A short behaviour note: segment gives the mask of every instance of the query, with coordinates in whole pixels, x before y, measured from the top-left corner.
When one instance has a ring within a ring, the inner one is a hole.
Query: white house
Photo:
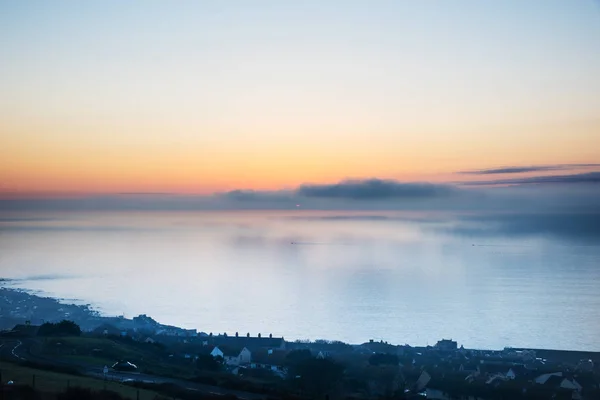
[[[517,378],[524,378],[530,375],[531,373],[532,372],[522,365],[517,365],[510,367],[508,371],[504,374],[507,379],[513,380]]]
[[[541,375],[536,378],[535,379],[535,383],[540,384],[545,384],[550,378],[550,377],[554,376],[563,377],[562,372],[556,372],[554,373],[548,373]]]
[[[224,358],[224,354],[216,345],[210,353],[210,355],[214,357],[214,358],[219,357]]]
[[[577,391],[581,391],[582,387],[575,379],[570,380],[566,378],[561,381],[560,387],[564,389],[574,390]]]
[[[223,351],[225,363],[230,366],[237,366],[241,365],[250,364],[251,360],[251,352],[245,347],[240,351],[226,349]]]
[[[559,387],[563,389],[572,390],[574,393],[574,398],[578,396],[582,390],[582,386],[574,379],[564,378],[562,372],[557,372],[551,373],[541,375],[536,378],[535,382],[539,384],[545,384],[551,379],[549,378],[557,377],[560,381]]]

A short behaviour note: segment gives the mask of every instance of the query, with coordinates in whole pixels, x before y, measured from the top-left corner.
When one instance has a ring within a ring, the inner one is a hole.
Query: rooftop
[[[245,347],[251,350],[259,348],[278,348],[283,346],[285,342],[283,338],[266,337],[228,336],[214,336],[208,340],[214,344],[221,346],[227,346],[235,348],[241,348]]]

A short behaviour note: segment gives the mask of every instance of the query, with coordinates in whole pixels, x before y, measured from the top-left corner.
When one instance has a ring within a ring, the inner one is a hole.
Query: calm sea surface
[[[452,338],[471,348],[501,348],[511,346],[600,350],[600,246],[557,236],[536,235],[464,234],[457,216],[443,214],[318,212],[238,211],[230,212],[185,212],[0,214],[0,277],[19,279],[8,285],[39,291],[43,294],[90,303],[105,314],[132,316],[145,313],[161,322],[208,332],[272,333],[286,338],[335,339],[356,343],[379,338],[398,344],[426,345],[442,338]]]

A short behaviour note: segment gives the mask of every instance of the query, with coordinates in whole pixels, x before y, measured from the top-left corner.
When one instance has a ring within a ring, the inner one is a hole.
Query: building
[[[578,371],[586,372],[590,372],[593,371],[594,367],[594,362],[590,359],[584,359],[580,360],[576,367]]]
[[[437,350],[448,351],[455,351],[458,349],[457,342],[452,340],[442,339],[436,343],[435,347]]]
[[[507,357],[516,359],[524,361],[530,361],[535,360],[536,354],[535,350],[527,349],[513,349],[508,347],[504,349],[503,354]]]
[[[371,340],[367,343],[362,343],[361,347],[367,350],[371,354],[375,353],[392,354],[398,354],[399,350],[399,346],[396,346],[383,341],[375,341]]]
[[[556,372],[552,373],[549,373],[543,374],[539,376],[534,379],[534,382],[538,384],[545,384],[554,376],[562,378],[563,375],[562,372]]]
[[[251,363],[252,357],[252,353],[245,347],[240,350],[225,348],[222,351],[224,355],[224,361],[226,365],[230,366],[234,366],[247,365]]]
[[[239,349],[246,348],[251,351],[254,351],[262,349],[285,350],[286,346],[284,338],[276,338],[271,336],[265,337],[257,336],[259,337],[241,336],[230,336],[220,335],[202,339],[209,342],[208,343],[216,346],[234,348]]]
[[[4,332],[2,336],[15,337],[31,337],[36,336],[39,330],[40,326],[27,324],[19,324],[14,326],[12,330]]]
[[[318,352],[316,356],[317,359],[323,359],[331,357],[329,352],[325,350],[322,350]]]
[[[215,358],[219,357],[224,358],[224,354],[219,347],[215,346],[210,353],[211,356]]]
[[[275,351],[271,350],[263,350],[261,351],[253,352],[250,367],[254,369],[265,369],[269,370],[278,375],[283,377],[286,373],[287,369],[285,366],[285,361],[287,352],[282,350]]]
[[[106,323],[104,323],[93,330],[92,333],[96,335],[101,335],[105,336],[112,335],[116,336],[120,335],[121,330],[116,327],[116,326]]]
[[[562,372],[553,373],[545,374],[541,375],[535,379],[535,383],[543,385],[550,388],[559,389],[569,390],[573,393],[572,398],[581,398],[582,385],[580,385],[575,378],[570,378],[564,377]]]

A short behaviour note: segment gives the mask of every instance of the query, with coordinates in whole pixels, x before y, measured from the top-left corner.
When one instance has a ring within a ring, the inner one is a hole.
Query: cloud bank
[[[347,180],[336,184],[316,185],[307,184],[303,185],[298,189],[297,193],[302,196],[309,197],[337,199],[366,200],[378,200],[410,198],[427,198],[445,196],[452,194],[454,190],[451,186],[426,183],[403,183],[391,180],[371,179],[366,180]]]
[[[587,172],[589,173],[584,173],[565,175],[558,175],[540,176],[517,178],[477,181],[462,183],[465,185],[515,185],[538,184],[596,184],[600,183],[600,172]]]
[[[489,169],[485,169],[468,171],[459,171],[460,174],[484,175],[503,174],[514,174],[532,172],[557,171],[562,170],[571,170],[577,168],[587,168],[600,167],[600,164],[556,164],[554,165],[524,166],[513,166]]]
[[[348,180],[326,185],[304,184],[294,190],[275,191],[236,190],[204,196],[187,196],[164,194],[127,194],[73,198],[52,198],[8,199],[0,200],[0,212],[9,212],[0,216],[0,233],[26,229],[55,229],[50,226],[35,224],[38,218],[46,218],[45,214],[9,214],[13,212],[48,211],[131,211],[262,210],[332,210],[341,212],[328,215],[290,214],[288,218],[299,218],[337,222],[348,220],[392,223],[401,221],[419,223],[434,222],[426,225],[445,234],[456,234],[475,237],[545,235],[564,237],[596,244],[600,238],[600,171],[582,174],[542,176],[474,182],[471,186],[402,182],[382,179]],[[416,211],[425,213],[410,215],[385,213],[385,211]],[[15,225],[19,220],[33,223],[22,227]],[[367,211],[359,215],[342,211]],[[77,229],[66,226],[58,229]],[[106,227],[113,230],[119,227]]]
[[[67,211],[108,210],[202,210],[263,209],[283,210],[300,209],[325,210],[360,210],[491,211],[515,211],[522,212],[546,210],[600,212],[600,171],[585,174],[546,176],[482,181],[452,185],[404,182],[383,179],[347,180],[332,184],[319,185],[306,184],[292,190],[272,191],[238,190],[210,195],[142,194],[123,194],[61,198],[44,198],[6,199],[0,200],[0,211],[56,210]]]

